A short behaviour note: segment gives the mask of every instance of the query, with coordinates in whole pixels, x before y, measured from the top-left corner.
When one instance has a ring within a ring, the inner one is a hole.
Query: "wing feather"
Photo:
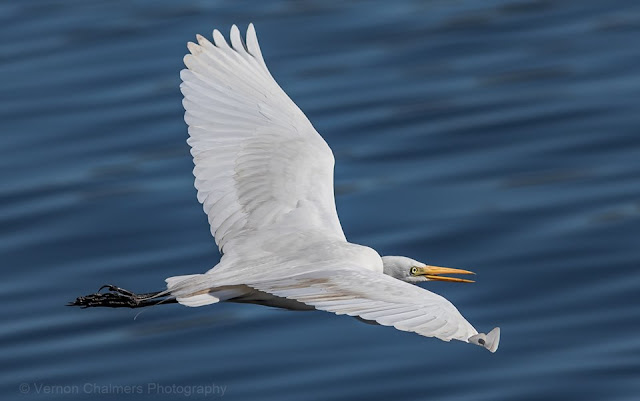
[[[231,47],[219,31],[213,30],[213,42],[198,34],[196,43],[188,43],[189,54],[184,57],[186,69],[181,72],[181,90],[184,96],[185,120],[189,126],[189,142],[195,165],[194,172],[198,198],[208,216],[211,229],[221,252],[231,252],[234,239],[242,237],[244,245],[265,229],[282,232],[283,227],[289,230],[323,230],[327,236],[345,240],[336,212],[333,189],[333,153],[305,116],[277,84],[266,67],[257,39],[253,25],[249,25],[245,44],[238,29],[234,24],[230,33]]]
[[[430,337],[434,337],[447,341],[452,339],[468,342],[471,337],[479,334],[476,330],[447,299],[431,292],[380,273],[363,272],[355,269],[317,270],[280,279],[263,281],[247,284],[255,289],[278,296],[297,300],[321,310],[358,317],[384,325]]]

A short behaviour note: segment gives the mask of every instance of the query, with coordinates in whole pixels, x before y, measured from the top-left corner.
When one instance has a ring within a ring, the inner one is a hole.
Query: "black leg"
[[[170,296],[160,296],[162,291],[152,293],[136,294],[132,292],[113,285],[104,285],[99,289],[97,293],[79,297],[74,301],[67,304],[69,306],[80,306],[84,308],[93,307],[122,307],[137,308],[166,303],[177,303],[176,299]],[[100,291],[106,288],[110,291],[102,293]]]

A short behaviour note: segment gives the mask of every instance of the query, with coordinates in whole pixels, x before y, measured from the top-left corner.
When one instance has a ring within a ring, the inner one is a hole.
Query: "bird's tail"
[[[216,303],[230,299],[237,295],[237,291],[232,288],[217,288],[210,283],[211,276],[206,274],[195,274],[191,275],[186,275],[170,277],[165,280],[167,284],[167,292],[176,297],[177,302],[183,305],[191,307],[197,307]]]
[[[496,327],[487,334],[481,333],[471,336],[468,340],[469,343],[472,343],[477,345],[482,346],[491,352],[494,353],[498,348],[500,340],[500,328]]]

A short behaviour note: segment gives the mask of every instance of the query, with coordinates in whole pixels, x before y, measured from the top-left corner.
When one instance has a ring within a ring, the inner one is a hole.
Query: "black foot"
[[[141,294],[136,294],[132,292],[113,285],[104,285],[99,289],[97,293],[79,297],[74,301],[67,304],[69,306],[81,306],[82,308],[95,307],[121,307],[138,308],[163,303],[176,303],[175,298],[156,298],[161,292]],[[110,292],[101,293],[99,292],[106,288]]]

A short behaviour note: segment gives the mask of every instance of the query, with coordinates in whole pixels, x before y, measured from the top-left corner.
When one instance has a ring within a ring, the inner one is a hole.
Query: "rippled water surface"
[[[640,228],[640,4],[635,1],[389,1],[371,2],[277,1],[32,1],[0,2],[0,260],[3,269],[0,336],[1,399],[121,399],[368,400],[636,400],[640,391]],[[264,54],[274,76],[311,119],[335,152],[337,207],[348,238],[388,254],[404,254],[429,263],[471,269],[478,273],[476,285],[431,284],[427,287],[449,298],[479,330],[502,327],[502,343],[496,355],[460,342],[450,344],[321,312],[287,312],[258,306],[225,304],[193,309],[170,304],[143,311],[116,309],[83,310],[65,307],[65,303],[108,282],[141,292],[161,289],[164,277],[206,271],[219,257],[194,189],[178,82],[186,44],[197,33],[255,22]]]

